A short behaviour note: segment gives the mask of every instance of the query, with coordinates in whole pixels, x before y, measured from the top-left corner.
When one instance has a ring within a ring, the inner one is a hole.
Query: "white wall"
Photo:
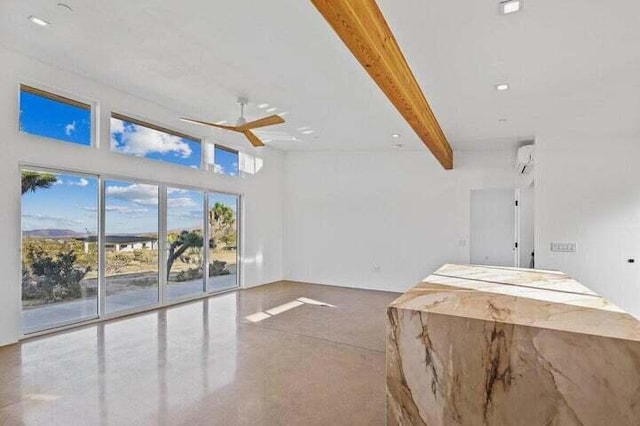
[[[444,262],[469,262],[469,248],[470,190],[482,188],[514,188],[517,181],[513,166],[515,153],[510,151],[477,153],[471,152],[455,152],[455,170],[445,172],[427,151],[394,152],[341,152],[287,153],[285,177],[285,278],[293,280],[365,288],[402,291],[412,286]]]
[[[640,139],[618,139],[542,136],[536,139],[536,152],[535,217],[537,233],[536,254],[536,267],[562,270],[629,312],[640,318],[640,184],[640,168],[637,163],[640,156]],[[577,251],[573,253],[557,253],[549,251],[551,241],[577,243]],[[637,263],[627,263],[627,258],[635,258]]]
[[[211,137],[211,132],[178,122],[180,113],[58,69],[47,66],[40,62],[0,48],[0,139],[3,149],[0,158],[0,182],[2,193],[0,208],[0,233],[3,237],[3,243],[0,247],[0,269],[2,276],[0,283],[0,346],[16,341],[21,335],[20,312],[20,208],[21,198],[19,164],[25,163],[72,170],[113,174],[125,177],[151,179],[160,182],[203,187],[207,189],[238,193],[244,196],[244,233],[242,281],[243,286],[253,286],[282,279],[283,154],[275,149],[247,150],[264,159],[264,166],[260,173],[237,178],[215,175],[211,172],[191,169],[109,152],[109,114],[113,110],[202,137]],[[87,100],[99,103],[100,145],[97,150],[18,133],[18,106],[19,86],[21,82],[51,89]],[[236,141],[225,141],[225,144],[233,146]],[[244,149],[247,145],[241,144],[236,146]]]

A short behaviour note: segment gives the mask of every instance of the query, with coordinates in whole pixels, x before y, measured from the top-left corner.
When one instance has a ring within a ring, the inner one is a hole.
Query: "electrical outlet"
[[[550,249],[553,252],[576,252],[576,243],[558,242],[551,242]]]

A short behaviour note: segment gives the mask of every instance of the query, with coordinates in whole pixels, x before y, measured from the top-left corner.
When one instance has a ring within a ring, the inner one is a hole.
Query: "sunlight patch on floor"
[[[335,308],[337,306],[327,303],[304,297],[300,297],[290,302],[285,303],[264,311],[262,311],[246,316],[245,319],[250,322],[255,323],[265,320],[274,316],[306,304],[318,306],[331,307]]]

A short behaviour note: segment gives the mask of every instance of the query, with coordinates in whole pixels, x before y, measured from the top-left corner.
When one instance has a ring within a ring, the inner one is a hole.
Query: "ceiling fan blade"
[[[260,147],[264,146],[264,144],[255,134],[248,130],[246,130],[242,132],[247,138],[251,144],[255,147]]]
[[[243,131],[238,128],[239,127],[231,126],[221,125],[209,122],[183,117],[180,118],[181,122],[182,121],[191,123],[201,125],[209,126],[233,131],[239,132]]]
[[[285,121],[283,118],[277,115],[273,115],[266,117],[246,123],[238,127],[238,129],[243,131],[257,128],[280,124],[284,123]]]

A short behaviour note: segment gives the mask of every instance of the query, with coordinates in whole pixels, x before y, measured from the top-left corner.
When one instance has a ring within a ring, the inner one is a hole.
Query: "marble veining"
[[[463,265],[445,265],[391,304],[387,312],[387,424],[395,425],[640,425],[640,322],[571,278],[559,272]]]

